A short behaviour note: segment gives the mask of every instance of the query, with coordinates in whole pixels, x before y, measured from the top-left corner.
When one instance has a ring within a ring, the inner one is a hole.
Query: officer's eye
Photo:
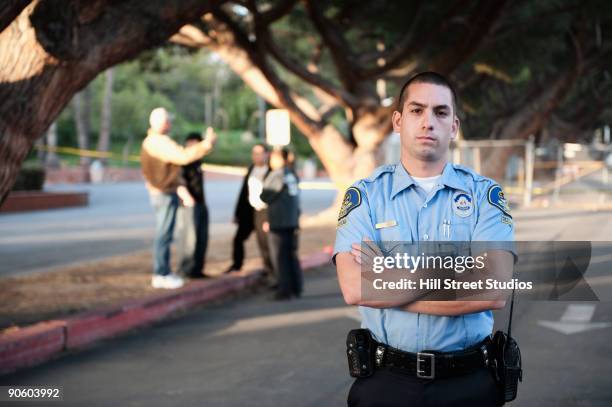
[[[444,111],[438,111],[437,114],[437,116],[442,117],[446,117],[448,116],[448,112]]]
[[[424,110],[421,108],[413,108],[412,110],[411,108],[411,113],[418,114],[419,114]]]

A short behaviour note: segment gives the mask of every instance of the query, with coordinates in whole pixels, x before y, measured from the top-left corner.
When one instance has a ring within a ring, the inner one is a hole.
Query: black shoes
[[[277,301],[286,301],[290,300],[294,298],[299,299],[302,295],[301,291],[300,293],[292,293],[290,294],[277,292],[272,296],[272,300]]]
[[[212,277],[204,274],[190,274],[186,276],[186,277],[190,279],[205,279],[210,278]]]

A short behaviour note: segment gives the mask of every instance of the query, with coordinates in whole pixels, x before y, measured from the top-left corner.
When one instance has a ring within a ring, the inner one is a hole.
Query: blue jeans
[[[150,196],[151,203],[155,211],[156,223],[156,229],[153,247],[154,274],[164,276],[171,273],[170,264],[170,246],[172,242],[177,210],[179,204],[179,200],[177,194],[155,193]]]

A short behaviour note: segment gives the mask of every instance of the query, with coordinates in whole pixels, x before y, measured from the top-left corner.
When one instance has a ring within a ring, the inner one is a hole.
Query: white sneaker
[[[184,285],[184,280],[180,277],[174,274],[170,274],[165,276],[159,275],[154,275],[152,279],[152,287],[156,288],[171,289],[178,289]]]

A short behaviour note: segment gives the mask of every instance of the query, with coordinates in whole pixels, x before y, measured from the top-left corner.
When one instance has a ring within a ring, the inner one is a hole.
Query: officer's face
[[[413,83],[408,87],[402,112],[394,111],[392,119],[394,131],[400,134],[402,149],[402,158],[424,162],[438,162],[446,160],[447,153],[449,149],[450,141],[456,137],[460,122],[453,112],[451,91],[446,87],[434,84],[424,83]]]

